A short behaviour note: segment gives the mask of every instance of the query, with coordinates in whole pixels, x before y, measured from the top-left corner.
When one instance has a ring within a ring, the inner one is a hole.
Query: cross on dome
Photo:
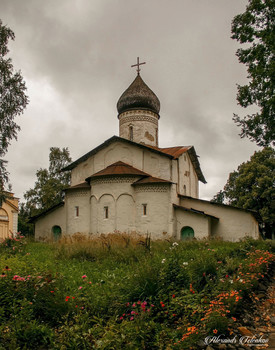
[[[136,67],[137,65],[137,73],[139,76],[140,69],[140,65],[146,64],[146,62],[144,62],[140,63],[139,61],[139,57],[137,57],[137,64],[131,65],[131,67]]]

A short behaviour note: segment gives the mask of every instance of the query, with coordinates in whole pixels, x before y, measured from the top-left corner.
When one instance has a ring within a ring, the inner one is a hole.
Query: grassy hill
[[[268,274],[274,261],[271,242],[248,240],[237,243],[214,241],[169,242],[165,241],[151,242],[148,238],[140,242],[138,238],[134,239],[120,235],[113,235],[108,237],[104,236],[93,241],[82,240],[72,243],[40,243],[28,241],[23,237],[7,240],[0,244],[0,317],[0,349],[184,349],[197,348],[196,344],[207,336],[218,334],[229,334],[242,315],[242,300],[247,299]]]

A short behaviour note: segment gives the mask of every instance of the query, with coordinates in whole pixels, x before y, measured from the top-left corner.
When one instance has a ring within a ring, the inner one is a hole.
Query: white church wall
[[[143,168],[141,168],[141,170],[155,177],[161,178],[166,180],[171,181],[172,174],[171,173],[171,161],[168,157],[164,156],[145,150],[143,153],[144,160],[143,161]]]
[[[191,227],[194,231],[194,238],[199,239],[208,238],[210,234],[209,226],[209,222],[210,220],[208,217],[201,215],[189,212],[179,209],[175,209],[176,227],[176,239],[180,240],[181,238],[181,232],[182,228],[187,227]]]
[[[187,152],[183,154],[178,158],[179,171],[178,186],[178,190],[180,194],[190,196],[196,198],[198,198],[198,178],[192,163],[189,156]]]
[[[135,231],[135,221],[136,211],[134,199],[132,195],[125,193],[126,194],[122,194],[117,198],[116,203],[116,230],[120,232],[123,232],[130,233]]]
[[[90,190],[74,190],[66,193],[66,209],[67,221],[66,234],[82,233],[87,235],[89,233],[90,219],[89,200],[90,194]]]
[[[133,148],[132,148],[125,144],[121,143],[115,143],[102,152],[98,153],[99,157],[103,155],[100,154],[103,153],[104,157],[104,168],[114,163],[114,162],[121,161],[132,166],[133,166],[133,162],[136,155],[138,159],[139,158],[137,153],[138,152],[134,152]]]
[[[76,185],[85,181],[85,177],[86,178],[95,172],[94,169],[94,157],[90,157],[90,158],[83,162],[77,165],[71,172],[71,186],[72,186]]]
[[[141,177],[113,177],[111,178],[102,178],[91,181],[91,223],[90,232],[96,234],[112,232],[114,231],[127,232],[135,231],[135,195],[133,186],[130,185],[135,181]],[[104,218],[104,207],[108,207],[108,218]]]
[[[58,208],[44,216],[39,218],[35,224],[35,240],[52,240],[53,238],[53,232],[52,230],[54,226],[58,226],[61,228],[62,234],[63,235],[67,234],[66,233],[66,214],[65,207],[63,206],[59,208]]]
[[[259,236],[259,230],[257,221],[251,213],[240,210],[227,206],[213,204],[207,201],[199,200],[194,200],[190,198],[181,198],[180,204],[188,208],[192,208],[203,211],[208,214],[219,218],[218,224],[212,225],[212,230],[211,234],[216,237],[220,237],[225,240],[232,241],[237,241],[247,236],[257,239]]]
[[[84,182],[86,178],[114,163],[118,161],[124,162],[153,176],[169,180],[171,180],[171,161],[168,157],[139,148],[138,146],[128,145],[122,142],[115,142],[99,151],[84,162],[78,165],[72,170],[71,181],[71,186]]]
[[[98,233],[110,233],[114,231],[115,231],[115,218],[116,220],[115,213],[116,213],[115,208],[115,199],[113,195],[109,194],[106,193],[101,196],[98,201]],[[107,213],[106,215],[106,211],[107,209]]]
[[[168,185],[144,185],[136,187],[136,206],[137,210],[136,217],[136,223],[137,231],[144,234],[149,233],[153,239],[159,239],[168,238],[169,234],[168,232],[169,230],[169,193],[170,193]],[[146,205],[146,215],[144,215],[144,205]]]

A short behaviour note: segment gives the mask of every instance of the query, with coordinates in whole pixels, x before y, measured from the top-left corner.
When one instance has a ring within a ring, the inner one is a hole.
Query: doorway
[[[192,227],[186,226],[181,229],[181,240],[189,240],[193,238],[194,238],[194,231]]]

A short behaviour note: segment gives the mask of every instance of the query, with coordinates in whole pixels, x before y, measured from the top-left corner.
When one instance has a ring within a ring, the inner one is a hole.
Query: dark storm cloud
[[[246,70],[236,61],[235,52],[238,46],[230,38],[230,24],[233,17],[245,9],[246,0],[208,0],[204,1],[172,0],[92,0],[2,0],[0,4],[1,20],[15,31],[16,39],[11,46],[11,53],[15,67],[21,69],[29,88],[30,105],[23,116],[18,120],[22,128],[18,142],[12,144],[9,154],[10,169],[14,190],[20,194],[33,184],[34,178],[29,176],[42,166],[46,168],[49,148],[53,146],[68,147],[74,159],[118,132],[116,104],[119,97],[135,77],[135,71],[130,68],[138,56],[147,62],[141,73],[144,80],[158,96],[161,102],[160,137],[161,146],[194,145],[200,157],[200,161],[208,183],[200,193],[209,198],[224,185],[230,171],[249,158],[255,146],[246,140],[239,140],[238,130],[232,121],[233,112],[239,112],[236,103],[236,84],[245,82]],[[21,162],[22,155],[28,155],[28,164]]]

